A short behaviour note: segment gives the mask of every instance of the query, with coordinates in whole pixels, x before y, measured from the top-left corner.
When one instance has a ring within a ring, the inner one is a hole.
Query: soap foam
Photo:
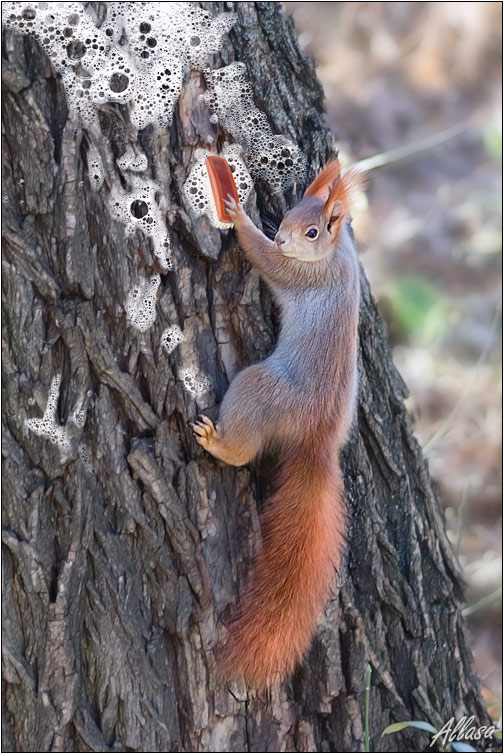
[[[160,191],[158,185],[149,179],[134,175],[129,177],[129,188],[124,188],[119,183],[113,186],[110,193],[108,203],[109,209],[114,217],[125,225],[126,233],[133,233],[139,226],[145,234],[151,237],[155,254],[164,270],[171,269],[170,255],[171,247],[163,215],[156,201],[156,193]]]
[[[147,156],[143,153],[136,153],[130,145],[121,157],[117,159],[117,165],[121,171],[143,172],[147,170],[148,164]]]
[[[84,125],[88,127],[97,122],[97,107],[107,102],[131,103],[131,121],[139,130],[153,122],[159,129],[169,125],[186,75],[192,67],[209,65],[211,55],[219,49],[222,36],[235,24],[236,14],[224,13],[215,17],[192,3],[167,2],[163,3],[132,2],[108,3],[106,19],[100,29],[92,7],[76,2],[32,3],[7,2],[3,4],[2,25],[34,37],[47,53],[57,72],[61,72],[70,108],[79,115]]]
[[[68,450],[70,446],[66,427],[58,424],[56,416],[58,402],[61,382],[61,375],[59,374],[52,379],[45,411],[41,419],[34,418],[25,420],[25,426],[39,436],[46,437],[51,442],[60,448],[60,451]]]
[[[71,418],[76,427],[83,428],[85,424],[86,418],[86,413],[81,409],[75,409],[71,417]]]
[[[196,367],[193,366],[185,368],[179,370],[179,377],[183,383],[185,389],[194,397],[200,397],[209,391],[211,387],[211,382],[208,376],[200,371]]]
[[[290,188],[296,181],[304,178],[306,171],[306,164],[304,156],[297,146],[290,140],[283,136],[273,134],[266,115],[255,106],[252,88],[248,80],[245,64],[236,62],[219,69],[205,69],[204,74],[208,90],[202,95],[215,119],[221,124],[222,128],[232,135],[236,142],[242,144],[247,165],[253,178],[261,177],[266,181],[275,194]]]
[[[168,354],[172,352],[183,340],[183,334],[180,328],[176,325],[172,325],[164,330],[161,336],[161,342],[160,340],[162,346]]]
[[[78,449],[78,453],[81,461],[88,471],[93,471],[93,467],[89,456],[89,452],[87,447],[84,443],[80,443]]]
[[[87,162],[89,178],[91,187],[94,191],[98,191],[102,185],[104,180],[104,171],[101,157],[96,147],[90,142],[87,153]]]
[[[127,318],[131,325],[141,332],[147,331],[153,324],[156,318],[156,309],[157,291],[159,287],[161,278],[159,274],[154,274],[147,279],[143,278],[137,284],[129,293],[127,299],[125,307]]]

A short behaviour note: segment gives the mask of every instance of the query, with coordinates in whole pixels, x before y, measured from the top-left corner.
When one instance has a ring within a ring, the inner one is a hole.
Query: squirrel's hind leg
[[[257,364],[245,369],[234,378],[225,395],[219,411],[219,418],[215,426],[209,418],[203,417],[192,425],[196,440],[206,450],[219,459],[234,466],[244,465],[252,461],[271,439],[274,422],[274,407],[279,398],[274,398],[278,391],[278,377],[262,364]]]
[[[215,426],[211,420],[204,415],[200,415],[199,420],[191,425],[193,429],[194,435],[196,440],[204,449],[215,457],[231,465],[240,466],[249,462],[254,456],[247,447],[242,444],[237,444],[233,445],[223,440],[219,425]]]

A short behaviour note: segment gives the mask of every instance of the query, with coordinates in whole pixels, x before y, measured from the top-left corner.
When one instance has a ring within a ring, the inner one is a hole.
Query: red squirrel
[[[308,649],[341,556],[345,535],[344,492],[339,463],[339,451],[346,439],[355,411],[357,387],[357,357],[359,297],[359,262],[348,226],[350,194],[358,179],[351,173],[342,174],[337,158],[324,167],[306,191],[300,203],[287,212],[273,241],[261,232],[231,196],[225,204],[233,220],[243,252],[269,284],[281,309],[281,330],[276,347],[268,358],[241,371],[232,381],[224,397],[216,425],[205,415],[192,425],[197,442],[216,458],[236,466],[247,464],[263,450],[274,447],[280,451],[281,468],[276,491],[266,505],[261,521],[263,542],[236,616],[229,626],[229,639],[223,651],[222,665],[228,678],[242,675],[247,683],[259,690],[290,674]]]

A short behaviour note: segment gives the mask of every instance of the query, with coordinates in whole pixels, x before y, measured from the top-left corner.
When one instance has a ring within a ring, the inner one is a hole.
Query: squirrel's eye
[[[317,239],[318,235],[318,229],[314,227],[312,227],[307,231],[305,235],[311,240]]]

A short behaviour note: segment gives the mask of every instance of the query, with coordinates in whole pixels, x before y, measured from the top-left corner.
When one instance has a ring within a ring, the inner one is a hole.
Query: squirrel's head
[[[300,203],[286,213],[275,237],[275,242],[281,254],[305,262],[319,261],[333,253],[342,225],[348,219],[350,210],[349,205],[351,191],[357,184],[356,175],[351,172],[341,173],[339,161],[335,158],[325,166],[306,190]]]

